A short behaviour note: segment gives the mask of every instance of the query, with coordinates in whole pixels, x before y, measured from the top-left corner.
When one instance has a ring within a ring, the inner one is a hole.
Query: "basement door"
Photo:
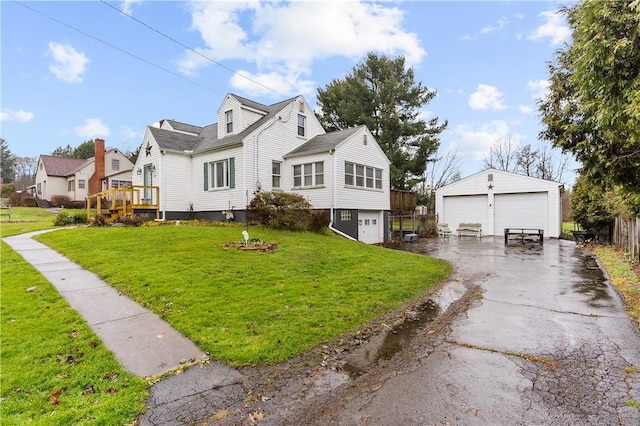
[[[379,213],[374,211],[358,211],[358,240],[365,243],[370,244],[381,242],[380,235],[380,224]]]

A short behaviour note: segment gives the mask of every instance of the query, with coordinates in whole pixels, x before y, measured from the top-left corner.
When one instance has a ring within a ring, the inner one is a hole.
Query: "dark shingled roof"
[[[316,136],[297,148],[284,155],[284,158],[287,158],[317,153],[326,152],[336,148],[336,146],[357,132],[363,126],[359,126]]]
[[[72,174],[86,165],[94,161],[94,157],[87,159],[80,159],[60,157],[45,155],[40,155],[46,172],[48,176],[57,176],[66,177]]]
[[[241,144],[243,139],[282,110],[287,105],[297,98],[293,98],[267,106],[258,103],[236,95],[230,94],[244,105],[254,109],[263,111],[267,114],[239,133],[230,135],[217,139],[217,123],[202,127],[194,126],[172,120],[167,120],[175,130],[192,131],[199,136],[195,136],[178,132],[149,126],[150,131],[161,149],[183,152],[186,150],[196,153],[200,153],[225,148],[236,145]]]
[[[188,124],[169,119],[167,119],[163,121],[165,121],[169,123],[173,129],[177,131],[181,131],[191,133],[197,135],[202,131],[202,127]]]
[[[149,126],[149,130],[161,149],[166,150],[170,150],[183,152],[184,150],[190,151],[194,150],[198,144],[202,141],[201,137],[160,128]]]

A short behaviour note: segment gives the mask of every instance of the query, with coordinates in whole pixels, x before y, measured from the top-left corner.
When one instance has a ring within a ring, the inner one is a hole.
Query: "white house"
[[[389,161],[369,130],[363,126],[327,134],[304,98],[299,96],[267,106],[233,94],[228,94],[217,112],[217,123],[202,127],[171,120],[161,120],[158,127],[147,126],[133,174],[133,185],[159,186],[160,209],[163,219],[197,218],[220,220],[232,211],[236,220],[245,220],[247,206],[256,192],[264,190],[293,192],[304,195],[315,209],[325,210],[331,216],[331,225],[335,230],[369,244],[388,240],[388,214],[390,207]],[[154,197],[154,192],[148,191],[144,197]]]
[[[95,139],[95,156],[88,159],[79,159],[41,155],[37,164],[35,180],[35,196],[40,199],[48,200],[57,195],[68,196],[71,201],[84,201],[88,193],[96,193],[108,188],[129,185],[131,184],[133,164],[123,153],[116,149],[105,150],[105,143],[103,139]]]
[[[487,169],[436,190],[436,209],[438,222],[448,224],[453,230],[461,223],[480,223],[482,227],[482,235],[504,235],[504,228],[531,228],[544,230],[544,236],[556,238],[560,236],[562,228],[562,209],[561,196],[562,184],[555,182],[493,169]]]

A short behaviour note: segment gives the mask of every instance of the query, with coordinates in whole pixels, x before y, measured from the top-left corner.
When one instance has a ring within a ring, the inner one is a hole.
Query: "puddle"
[[[577,263],[575,270],[578,281],[573,284],[573,290],[578,293],[588,296],[587,303],[592,306],[609,306],[601,303],[612,299],[606,279],[596,260],[593,256],[584,256],[581,261]]]
[[[391,359],[394,355],[407,346],[411,340],[417,333],[438,316],[441,311],[440,306],[433,300],[431,299],[411,312],[410,316],[402,323],[382,334],[371,338],[367,343],[357,348],[349,355],[345,359],[345,364],[339,369],[348,374],[351,378],[355,378],[361,375],[378,362]]]

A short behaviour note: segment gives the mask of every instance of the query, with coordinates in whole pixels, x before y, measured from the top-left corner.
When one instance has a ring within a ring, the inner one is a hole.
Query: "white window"
[[[210,189],[225,188],[235,188],[235,158],[231,156],[231,158],[220,160],[213,162],[204,162],[204,190],[209,191]]]
[[[74,180],[70,180],[69,182],[68,180],[68,191],[73,191],[74,189]]]
[[[374,189],[382,189],[382,169],[362,165],[348,162],[345,162],[345,185]]]
[[[303,114],[298,114],[298,130],[297,132],[298,136],[302,136],[302,137],[306,136],[306,118]]]
[[[80,179],[78,182],[78,188],[80,189],[84,189],[85,187],[85,181],[84,179]]]
[[[316,162],[312,163],[307,163],[300,165],[293,165],[293,179],[294,187],[306,187],[324,185],[324,171],[323,162]]]
[[[341,210],[341,218],[340,216],[341,221],[351,221],[352,219],[352,215],[350,210]]]
[[[112,170],[119,170],[119,166],[120,162],[119,159],[112,159]]]
[[[221,161],[210,163],[211,171],[210,175],[211,177],[211,188],[224,188],[230,186],[228,185],[229,179],[228,160],[225,159]]]
[[[234,111],[230,110],[225,112],[226,130],[227,133],[232,133],[233,131],[233,112]]]
[[[271,164],[271,186],[274,188],[280,188],[280,180],[281,176],[282,164],[280,161],[272,161]]]

